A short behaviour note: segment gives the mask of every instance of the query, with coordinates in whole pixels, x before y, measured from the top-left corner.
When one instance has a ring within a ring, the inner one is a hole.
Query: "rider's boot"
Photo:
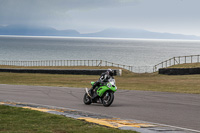
[[[92,97],[91,88],[89,91],[88,88],[85,88],[87,94],[91,99]]]
[[[92,100],[96,98],[97,96],[97,94],[96,89],[91,88],[88,92],[88,96],[91,97]]]
[[[91,89],[89,90],[87,94],[89,94],[87,95],[93,99],[97,96],[95,88],[98,86],[99,82],[95,82]]]
[[[86,87],[86,92],[89,97],[92,98],[94,93],[93,90],[94,92],[94,88],[92,87],[89,91]]]
[[[92,88],[88,91],[88,95],[91,99],[93,95],[92,91],[94,90]]]

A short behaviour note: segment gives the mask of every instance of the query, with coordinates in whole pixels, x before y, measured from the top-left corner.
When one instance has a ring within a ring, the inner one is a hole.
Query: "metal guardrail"
[[[109,66],[122,68],[128,70],[132,72],[139,73],[149,73],[153,72],[153,67],[151,66],[131,66],[120,64],[115,63],[107,61],[101,60],[50,60],[32,61],[14,61],[0,60],[0,65],[17,66]]]
[[[164,68],[179,64],[194,63],[199,63],[200,61],[200,55],[190,55],[188,56],[179,56],[171,58],[158,64],[153,67],[153,71],[155,72],[158,71],[159,68]]]
[[[188,63],[199,63],[200,61],[200,55],[190,55],[188,56],[179,56],[171,58],[158,64],[154,66],[132,66],[120,64],[115,63],[107,61],[101,60],[49,60],[31,61],[14,61],[0,60],[0,65],[19,66],[109,66],[122,68],[128,70],[132,72],[139,73],[150,73],[155,72],[159,70],[159,68],[165,68],[174,65]]]

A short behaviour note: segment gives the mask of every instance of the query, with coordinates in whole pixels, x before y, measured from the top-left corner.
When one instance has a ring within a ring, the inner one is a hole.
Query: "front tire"
[[[91,99],[86,92],[83,99],[83,101],[86,105],[90,105],[92,103]]]
[[[113,92],[107,92],[103,95],[102,99],[103,105],[106,107],[110,106],[112,103],[114,99],[114,95]]]

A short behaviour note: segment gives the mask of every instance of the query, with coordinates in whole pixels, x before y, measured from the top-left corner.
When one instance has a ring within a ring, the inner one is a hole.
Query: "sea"
[[[175,56],[200,55],[200,40],[181,40],[143,39],[111,38],[101,38],[67,37],[55,37],[33,36],[0,36],[0,60],[17,61],[27,61],[50,60],[103,60],[119,64],[134,66],[153,66],[159,63]]]

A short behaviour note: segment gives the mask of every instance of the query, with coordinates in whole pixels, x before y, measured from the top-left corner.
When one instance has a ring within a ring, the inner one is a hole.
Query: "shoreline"
[[[146,38],[119,38],[103,37],[77,37],[61,36],[42,36],[26,35],[0,35],[0,37],[16,37],[27,38],[25,37],[30,38],[56,38],[54,39],[59,38],[57,39],[61,38],[66,39],[64,38],[69,39],[92,39],[96,40],[94,39],[101,40],[137,40],[146,41],[144,40],[149,41],[187,41],[191,42],[189,41],[195,42],[193,41],[200,42],[200,40],[196,40],[194,39],[190,40],[186,39],[162,39]]]

